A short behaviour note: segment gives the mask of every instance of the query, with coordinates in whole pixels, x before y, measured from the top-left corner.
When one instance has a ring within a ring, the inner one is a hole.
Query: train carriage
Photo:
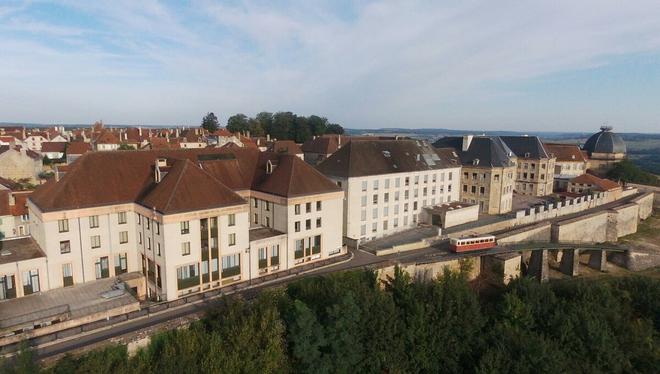
[[[450,249],[454,252],[458,253],[463,252],[483,250],[495,247],[496,245],[496,241],[495,236],[491,235],[487,235],[483,236],[462,238],[450,238]]]

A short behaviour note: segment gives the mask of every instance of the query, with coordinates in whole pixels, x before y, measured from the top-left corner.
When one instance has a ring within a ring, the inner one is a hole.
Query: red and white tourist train
[[[495,236],[491,235],[487,235],[485,236],[472,237],[462,238],[450,238],[450,247],[453,252],[463,252],[481,250],[492,248],[496,246],[496,241]]]

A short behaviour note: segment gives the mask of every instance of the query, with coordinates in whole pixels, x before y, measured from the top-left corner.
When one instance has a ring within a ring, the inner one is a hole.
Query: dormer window
[[[472,163],[474,166],[478,166],[480,161],[478,158],[475,158]]]
[[[268,160],[266,164],[266,173],[268,174],[272,174],[273,170],[274,170],[274,166],[270,159]]]

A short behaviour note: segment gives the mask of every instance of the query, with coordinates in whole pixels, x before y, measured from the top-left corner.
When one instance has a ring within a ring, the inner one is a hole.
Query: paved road
[[[458,254],[450,252],[446,241],[441,241],[427,248],[385,256],[378,256],[361,250],[353,251],[353,257],[350,261],[311,271],[293,279],[346,270],[381,266],[390,262],[410,263],[415,262],[433,262],[446,261],[473,256],[477,254],[481,256],[520,251],[522,249],[514,246],[498,247],[485,251]],[[175,309],[168,309],[162,312],[140,319],[128,321],[100,331],[90,333],[71,340],[62,341],[37,349],[37,358],[46,358],[117,337],[129,333],[149,328],[164,322],[189,315],[202,312],[219,301],[214,299],[184,305]],[[576,214],[554,218],[547,221],[552,222],[560,221],[602,210],[627,203],[636,196],[627,198]],[[267,284],[258,286],[240,291],[237,293],[252,295],[258,290],[269,287],[273,287],[290,282],[290,277]],[[517,230],[524,226],[518,226],[508,230]],[[558,246],[555,244],[548,247]]]

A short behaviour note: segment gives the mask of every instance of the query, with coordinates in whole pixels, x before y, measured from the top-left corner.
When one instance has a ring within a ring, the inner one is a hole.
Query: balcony
[[[223,278],[232,277],[238,275],[240,275],[240,266],[233,266],[235,267],[227,268],[222,270],[222,276]]]
[[[321,249],[320,246],[313,246],[312,249],[312,254],[316,254],[320,253]]]
[[[267,267],[268,266],[268,262],[267,259],[259,259],[258,264],[259,269],[262,269]]]
[[[279,265],[279,256],[272,256],[270,260],[271,266],[275,266]]]
[[[200,282],[199,276],[193,276],[193,277],[182,279],[177,279],[177,284],[178,290],[182,290],[188,288],[195,287],[193,286],[198,286]]]
[[[304,250],[300,249],[302,250],[295,250],[294,253],[294,257],[295,259],[299,259],[303,257],[304,257]]]

